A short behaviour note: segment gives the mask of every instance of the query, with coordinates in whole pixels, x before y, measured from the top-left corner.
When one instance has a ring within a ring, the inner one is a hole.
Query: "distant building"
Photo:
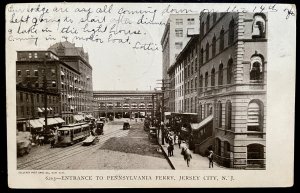
[[[190,39],[191,35],[199,34],[199,14],[171,14],[167,22],[163,35],[161,39],[162,51],[163,58],[162,65],[163,73],[162,71],[162,76],[169,84],[169,77],[167,72],[169,67],[174,63],[176,58],[185,46]],[[165,110],[168,111],[170,110],[169,99],[169,92],[165,92],[164,96],[165,100]],[[166,83],[166,87],[170,86]]]
[[[94,99],[97,103],[97,107],[96,112],[99,113],[95,116],[100,117],[107,117],[112,116],[118,118],[124,117],[125,118],[131,118],[129,117],[136,118],[140,117],[151,116],[156,110],[156,102],[158,98],[159,91],[125,91],[119,90],[121,91],[94,91]]]

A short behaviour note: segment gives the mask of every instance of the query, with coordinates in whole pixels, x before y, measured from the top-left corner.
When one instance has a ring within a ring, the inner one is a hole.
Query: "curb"
[[[175,170],[175,168],[173,164],[166,153],[164,149],[160,143],[158,143],[164,155],[172,169]]]

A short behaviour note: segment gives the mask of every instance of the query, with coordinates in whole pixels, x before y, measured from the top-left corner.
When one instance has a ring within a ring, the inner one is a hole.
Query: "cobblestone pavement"
[[[99,142],[94,145],[88,146],[81,146],[82,142],[76,144],[72,146],[63,148],[50,148],[49,145],[34,147],[28,156],[26,155],[17,159],[18,169],[60,169],[58,170],[67,169],[78,169],[82,170],[87,169],[164,169],[171,169],[171,168],[161,151],[157,151],[159,146],[148,141],[147,133],[143,130],[143,126],[142,122],[131,121],[131,130],[122,130],[123,120],[117,120],[113,122],[107,123],[104,128],[104,135],[99,137]]]

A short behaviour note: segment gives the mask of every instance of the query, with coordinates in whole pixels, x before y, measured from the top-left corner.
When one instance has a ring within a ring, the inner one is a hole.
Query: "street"
[[[104,135],[99,136],[99,141],[93,145],[87,146],[82,146],[82,142],[80,142],[71,146],[65,147],[50,148],[49,144],[33,147],[30,153],[22,157],[18,157],[17,162],[17,169],[36,169],[53,170],[76,169],[80,170],[101,169],[169,169],[171,168],[161,151],[158,145],[149,142],[147,133],[143,130],[143,122],[130,121],[131,126],[130,130],[122,130],[124,120],[120,119],[121,120],[115,119],[117,120],[105,124],[104,129]]]

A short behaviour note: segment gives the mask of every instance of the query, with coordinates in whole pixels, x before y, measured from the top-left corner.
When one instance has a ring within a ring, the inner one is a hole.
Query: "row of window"
[[[44,94],[32,94],[20,92],[19,95],[19,102],[29,102],[29,99],[31,103],[35,103],[34,102],[35,99],[37,103],[42,102],[43,104],[44,100]],[[47,95],[47,97],[48,101],[46,101],[50,104],[58,103],[59,102],[59,98],[55,96]]]
[[[195,19],[193,18],[187,18],[187,23],[188,25],[192,25],[195,24]],[[183,19],[176,19],[175,21],[176,25],[183,25]]]
[[[39,70],[27,70],[29,69],[25,70],[25,76],[29,77],[30,75],[31,77],[31,74],[34,76],[38,77],[39,75]],[[51,69],[50,72],[51,72],[51,76],[53,77],[57,74],[56,73],[55,69]],[[22,70],[17,70],[17,77],[22,77]],[[41,73],[42,74],[44,74],[44,70],[42,68]]]
[[[175,31],[175,36],[178,37],[183,37],[183,29],[181,28],[176,28]],[[186,31],[187,29],[186,33],[187,35],[191,35],[195,34],[195,29],[193,28],[187,28]]]
[[[33,108],[28,106],[17,106],[17,116],[25,116],[25,115],[29,117],[37,114],[40,117],[44,116],[44,113],[39,111],[39,110]],[[49,108],[49,111],[47,111],[47,114],[51,116],[52,115],[57,114],[55,113],[59,113],[59,108],[57,107],[53,107]]]

